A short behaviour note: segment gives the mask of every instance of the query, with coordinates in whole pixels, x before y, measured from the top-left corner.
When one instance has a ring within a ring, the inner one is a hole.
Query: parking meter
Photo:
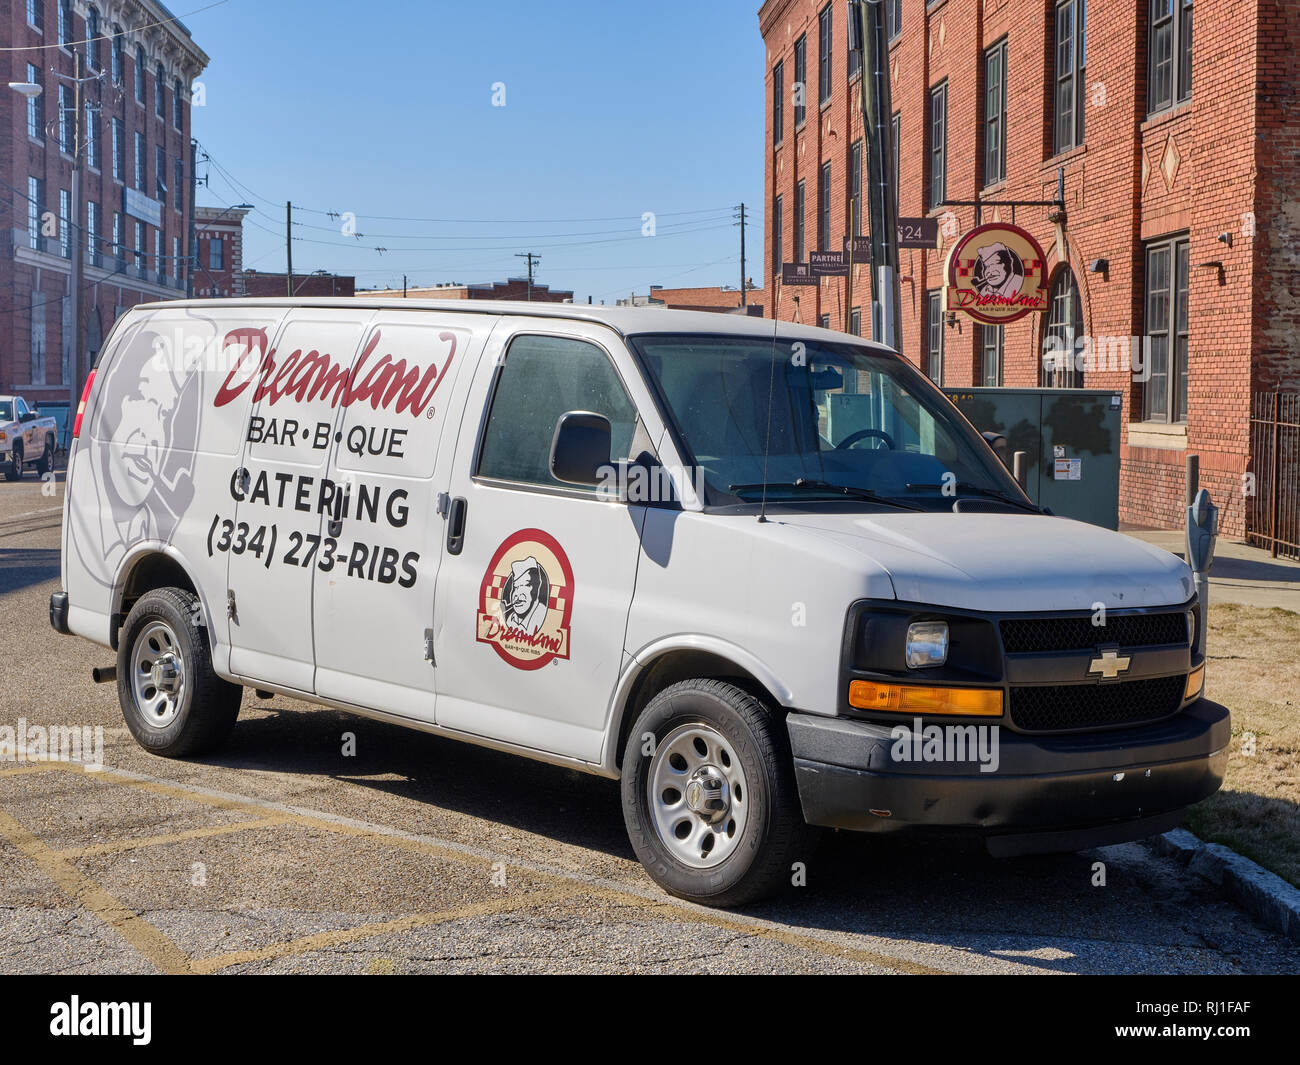
[[[1196,654],[1201,657],[1205,651],[1206,632],[1208,627],[1209,573],[1212,566],[1216,539],[1219,510],[1211,501],[1207,489],[1200,489],[1187,509],[1186,528],[1186,559],[1193,572],[1194,585],[1200,606],[1201,622],[1198,629]]]

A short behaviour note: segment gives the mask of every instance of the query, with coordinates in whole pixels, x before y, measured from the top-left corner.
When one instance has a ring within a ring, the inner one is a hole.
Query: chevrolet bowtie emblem
[[[1099,674],[1104,679],[1114,679],[1129,669],[1132,657],[1126,656],[1121,657],[1116,650],[1108,649],[1100,652],[1100,656],[1091,661],[1088,670],[1088,675]]]

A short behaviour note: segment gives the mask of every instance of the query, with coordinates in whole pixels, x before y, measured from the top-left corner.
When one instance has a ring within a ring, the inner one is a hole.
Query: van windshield
[[[1004,500],[1008,506],[1036,511],[992,451],[939,390],[905,360],[855,344],[781,338],[775,343],[758,338],[705,334],[643,334],[629,339],[657,385],[694,464],[702,475],[710,505],[732,505],[762,498],[785,503],[832,499],[869,499],[873,497],[920,509],[950,509],[955,499]]]

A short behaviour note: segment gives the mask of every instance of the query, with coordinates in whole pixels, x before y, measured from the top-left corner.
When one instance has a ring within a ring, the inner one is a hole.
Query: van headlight
[[[946,621],[924,621],[911,623],[907,628],[906,649],[906,660],[908,668],[915,669],[940,666],[946,662],[949,642],[949,627]]]

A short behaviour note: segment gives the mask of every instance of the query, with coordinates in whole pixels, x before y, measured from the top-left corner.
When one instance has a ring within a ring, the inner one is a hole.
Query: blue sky
[[[234,0],[198,13],[199,0],[169,0],[212,62],[201,78],[207,102],[193,111],[193,134],[211,157],[208,188],[199,187],[200,205],[256,204],[245,224],[245,267],[284,271],[284,200],[295,203],[294,269],[356,273],[359,287],[415,283],[487,281],[525,272],[515,252],[541,253],[537,281],[609,302],[655,283],[673,285],[739,284],[739,230],[732,225],[733,206],[744,201],[755,216],[747,228],[747,273],[762,283],[763,53],[755,0],[673,0],[651,4],[606,0],[343,3],[338,0]],[[355,212],[360,239],[344,236],[326,212]],[[641,236],[642,215],[654,211],[657,236]],[[493,84],[505,85],[505,107],[492,107]],[[409,223],[380,217],[447,219]]]

